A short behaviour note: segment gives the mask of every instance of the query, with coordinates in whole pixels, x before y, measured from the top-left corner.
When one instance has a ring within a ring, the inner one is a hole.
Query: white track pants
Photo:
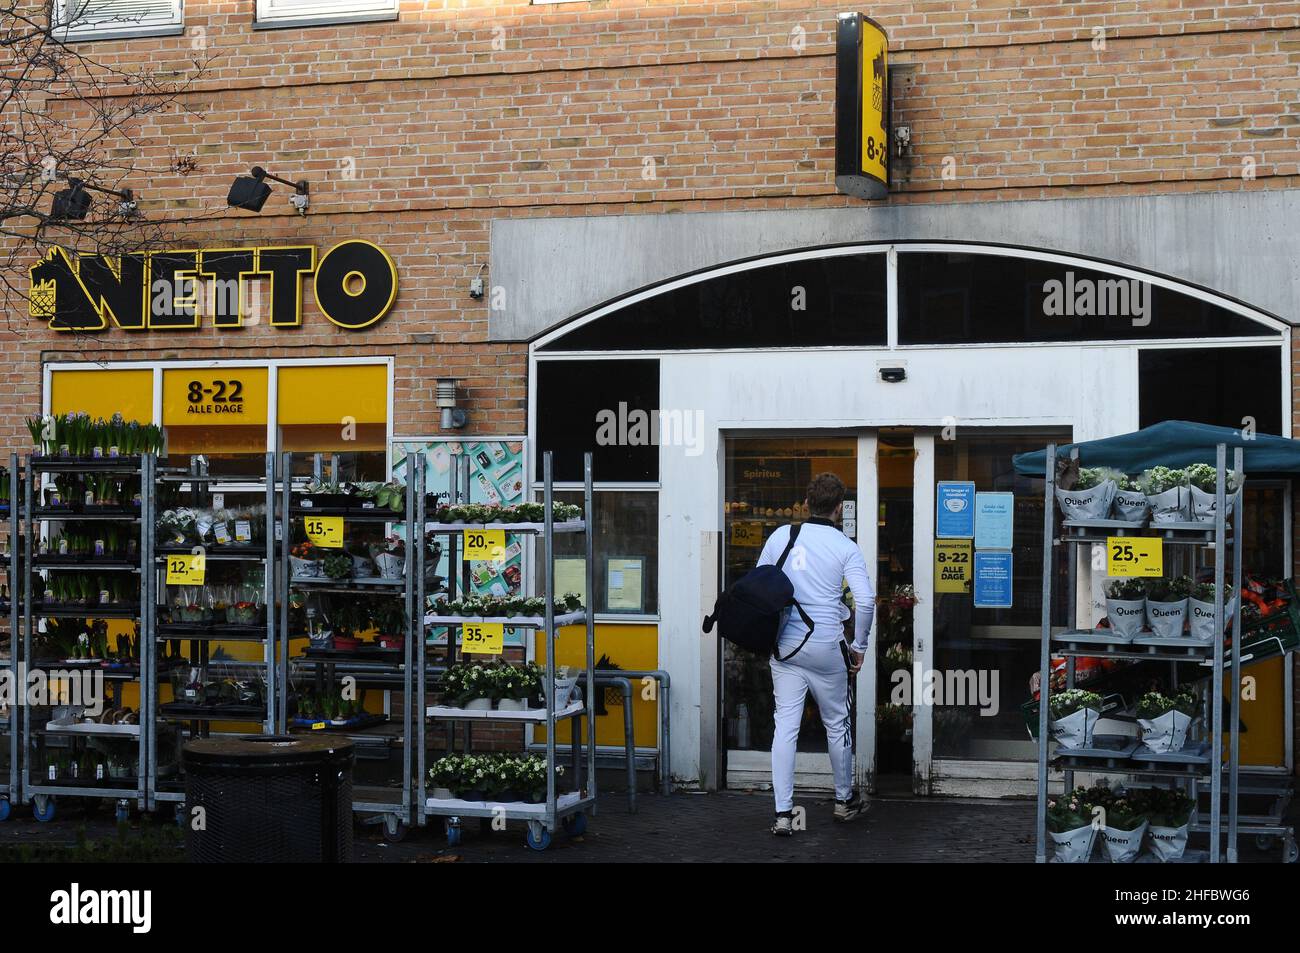
[[[851,796],[853,787],[853,758],[849,706],[849,676],[842,643],[809,641],[800,652],[787,662],[770,659],[775,699],[775,724],[772,748],[772,777],[777,812],[792,811],[796,749],[807,694],[810,690],[826,731],[836,799],[845,800]],[[794,645],[785,645],[782,652],[788,652]]]

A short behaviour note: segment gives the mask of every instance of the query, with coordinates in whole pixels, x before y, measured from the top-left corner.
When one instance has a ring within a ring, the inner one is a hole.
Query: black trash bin
[[[186,777],[185,831],[188,860],[201,863],[240,862],[350,862],[352,854],[352,778],[354,755],[352,742],[323,735],[304,736],[253,736],[199,739],[184,745],[183,760]]]

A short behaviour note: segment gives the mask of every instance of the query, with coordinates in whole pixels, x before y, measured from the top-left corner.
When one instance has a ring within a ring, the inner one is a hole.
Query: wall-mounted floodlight
[[[67,178],[69,188],[57,192],[54,196],[49,221],[54,222],[81,221],[86,218],[94,204],[89,192],[94,191],[114,196],[119,199],[118,213],[125,218],[132,218],[137,214],[138,204],[131,189],[115,190],[93,185],[77,178]]]
[[[309,204],[309,186],[307,180],[292,181],[270,174],[260,167],[252,167],[249,176],[237,176],[231,187],[227,200],[229,206],[259,213],[273,190],[264,180],[271,180],[294,188],[295,192],[290,198],[291,204],[300,215],[304,216]]]

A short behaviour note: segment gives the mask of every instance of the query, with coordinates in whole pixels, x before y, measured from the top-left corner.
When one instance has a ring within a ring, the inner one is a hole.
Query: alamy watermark
[[[667,409],[629,409],[627,402],[620,402],[616,408],[603,408],[595,416],[597,446],[681,446],[687,456],[699,456],[703,451],[704,415],[702,410]]]
[[[71,706],[84,708],[89,715],[100,715],[104,710],[104,672],[99,669],[28,669],[26,663],[19,662],[16,678],[9,669],[0,670],[0,708],[12,706]]]
[[[1151,320],[1151,285],[1136,279],[1096,279],[1076,276],[1073,271],[1066,271],[1064,280],[1052,279],[1043,283],[1043,313],[1050,317],[1119,317],[1130,318],[1134,327],[1147,327]]]

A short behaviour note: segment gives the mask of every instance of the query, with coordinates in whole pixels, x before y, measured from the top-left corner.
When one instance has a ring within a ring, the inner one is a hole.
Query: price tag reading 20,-
[[[205,556],[201,553],[169,555],[166,560],[166,577],[165,584],[170,585],[203,585],[205,580],[205,571],[206,565]]]
[[[1162,541],[1158,538],[1121,536],[1123,537],[1107,537],[1107,575],[1114,577],[1159,577],[1163,575],[1163,562]]]
[[[475,623],[462,626],[461,650],[465,653],[490,654],[498,654],[502,652],[504,647],[504,623]]]
[[[343,547],[344,525],[344,518],[337,516],[309,516],[304,519],[305,530],[311,542],[319,546],[329,548],[339,548]]]
[[[505,561],[505,530],[488,530],[466,529],[463,534],[464,560],[471,560],[501,562]]]

